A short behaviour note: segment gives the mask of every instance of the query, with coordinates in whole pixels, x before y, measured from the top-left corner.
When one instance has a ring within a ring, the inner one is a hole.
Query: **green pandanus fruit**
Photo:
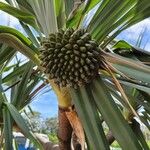
[[[97,43],[93,40],[91,38],[90,34],[86,32],[85,31],[84,29],[80,29],[75,31],[73,29],[69,29],[65,31],[61,30],[55,34],[51,34],[50,33],[49,38],[44,39],[42,43],[41,54],[42,65],[45,69],[45,73],[49,74],[50,79],[54,79],[55,82],[62,87],[67,87],[65,86],[77,88],[78,86],[83,85],[86,83],[88,83],[97,75],[99,66],[99,54],[100,50]]]

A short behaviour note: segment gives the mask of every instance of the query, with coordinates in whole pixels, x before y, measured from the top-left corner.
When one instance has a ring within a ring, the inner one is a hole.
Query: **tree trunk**
[[[81,150],[81,146],[79,142],[78,143],[78,139],[76,135],[75,134],[74,132],[72,136],[72,141],[74,149],[75,150]]]
[[[59,145],[60,150],[71,150],[71,145],[72,129],[71,124],[70,124],[68,119],[67,119],[65,111],[68,111],[64,109],[59,107],[58,113],[59,127],[58,131]]]

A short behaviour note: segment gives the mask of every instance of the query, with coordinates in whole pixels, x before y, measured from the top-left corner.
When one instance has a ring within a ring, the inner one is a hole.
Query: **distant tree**
[[[49,133],[56,134],[58,130],[58,118],[57,117],[53,117],[51,118],[46,118],[45,123],[47,132]]]
[[[34,132],[38,132],[43,133],[43,132],[45,128],[45,121],[43,117],[42,117],[40,112],[36,111],[31,112],[33,113],[29,112],[26,114],[26,119],[30,127],[30,129],[31,127]]]
[[[58,119],[57,117],[53,117],[47,118],[46,119],[42,117],[40,112],[36,111],[31,112],[33,113],[30,112],[26,113],[26,117],[25,117],[31,129],[35,132],[43,133],[54,134],[56,135],[58,130]]]

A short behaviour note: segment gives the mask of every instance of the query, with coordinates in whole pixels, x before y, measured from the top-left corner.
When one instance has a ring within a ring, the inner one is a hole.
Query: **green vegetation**
[[[147,141],[147,143],[150,149],[150,141]]]
[[[123,150],[137,150],[149,150],[149,149],[140,126],[143,125],[149,129],[150,116],[150,76],[150,68],[149,64],[150,60],[150,53],[138,47],[136,47],[124,41],[116,41],[115,37],[124,30],[137,23],[149,17],[150,17],[150,5],[149,0],[102,0],[89,0],[85,1],[63,0],[15,0],[6,0],[7,4],[0,1],[0,10],[1,10],[17,18],[25,33],[24,35],[18,30],[5,26],[0,26],[0,122],[1,134],[0,141],[5,150],[12,150],[12,132],[17,129],[33,142],[40,150],[42,150],[43,146],[34,135],[35,130],[41,132],[39,126],[44,125],[37,122],[30,122],[32,115],[25,119],[23,115],[27,107],[34,98],[45,87],[50,85],[57,96],[58,102],[58,117],[59,123],[58,127],[59,145],[61,150],[71,150],[72,130],[76,135],[79,142],[83,149],[86,141],[89,149],[100,150],[109,150],[111,144],[115,139]],[[51,139],[56,140],[55,134],[56,128],[53,128],[54,119],[49,119],[45,122],[46,128],[42,128],[42,132],[49,132]],[[104,129],[103,122],[107,125],[111,133],[112,142]],[[23,61],[19,59],[17,51],[29,58]],[[40,114],[36,113],[35,117],[39,118]],[[91,11],[93,11],[92,16],[88,17]],[[65,33],[60,35],[60,31]]]
[[[56,144],[58,143],[58,139],[57,134],[51,133],[49,135],[48,133],[49,140]]]
[[[120,148],[120,147],[117,141],[114,141],[111,146],[115,148]]]
[[[33,129],[31,130],[38,133],[40,133],[49,134],[53,136],[54,135],[52,134],[57,135],[58,129],[58,117],[44,118],[42,117],[40,112],[34,111],[31,112],[33,113],[28,112],[30,113],[25,113],[27,114],[23,117],[25,118],[27,123],[28,123],[29,128]]]

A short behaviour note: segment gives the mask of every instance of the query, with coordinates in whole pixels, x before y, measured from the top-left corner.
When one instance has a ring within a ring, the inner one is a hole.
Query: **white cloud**
[[[124,34],[125,34],[127,39],[131,40],[135,40],[136,41],[138,37],[144,30],[145,28],[147,33],[148,31],[150,34],[150,27],[149,29],[150,25],[150,18],[149,18],[147,19],[146,19],[140,22],[139,23],[132,26],[126,30],[121,33]]]

